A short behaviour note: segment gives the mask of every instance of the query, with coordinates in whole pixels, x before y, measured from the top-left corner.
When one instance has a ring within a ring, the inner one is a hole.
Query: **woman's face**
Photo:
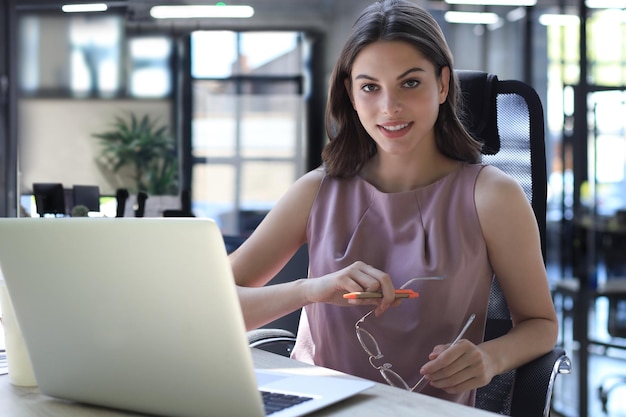
[[[437,77],[434,65],[415,48],[408,43],[400,41],[380,41],[371,44],[362,49],[354,61],[350,78],[344,81],[353,105],[365,129],[378,145],[379,152],[386,152],[392,154],[405,154],[423,146],[425,142],[430,141],[429,146],[434,144],[434,125],[438,115],[440,104],[444,103],[447,97],[450,74],[448,66],[442,69],[441,77]]]

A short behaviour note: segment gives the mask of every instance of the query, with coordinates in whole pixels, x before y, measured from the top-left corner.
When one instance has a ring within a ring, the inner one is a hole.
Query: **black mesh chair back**
[[[542,251],[545,260],[547,178],[544,136],[544,120],[542,103],[534,89],[521,81],[513,80],[500,81],[495,75],[476,71],[456,71],[463,96],[463,120],[469,131],[484,144],[482,162],[496,166],[519,181],[531,204],[539,227]],[[501,414],[526,417],[539,416],[548,416],[554,378],[557,373],[569,373],[570,362],[562,349],[556,347],[551,353],[523,367],[494,378],[491,383],[477,391],[477,407]],[[491,290],[485,334],[485,341],[504,335],[512,326],[508,306],[495,278]]]

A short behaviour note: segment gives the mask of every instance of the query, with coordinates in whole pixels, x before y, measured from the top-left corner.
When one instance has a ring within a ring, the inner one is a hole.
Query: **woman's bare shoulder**
[[[495,166],[487,165],[481,170],[476,182],[476,192],[477,196],[489,199],[493,198],[500,199],[513,195],[525,195],[519,181]]]
[[[319,186],[321,182],[326,175],[325,170],[321,167],[310,171],[301,176],[297,182],[304,182],[310,186],[314,185],[315,186]]]
[[[316,169],[306,173],[296,180],[274,207],[270,214],[274,217],[280,217],[298,218],[304,223],[308,218],[309,212],[318,192],[321,183],[325,175],[323,169]]]
[[[302,197],[309,196],[310,198],[314,198],[325,176],[324,168],[317,168],[306,173],[294,182],[288,191],[287,195],[294,195]]]
[[[475,195],[476,207],[480,216],[484,219],[495,218],[506,218],[513,213],[519,213],[520,210],[527,211],[531,210],[529,201],[523,189],[518,180],[496,167],[488,165],[481,170],[476,182]]]

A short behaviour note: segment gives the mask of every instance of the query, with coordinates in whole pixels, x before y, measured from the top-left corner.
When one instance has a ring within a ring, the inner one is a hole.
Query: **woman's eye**
[[[409,88],[413,88],[418,86],[420,83],[418,80],[413,79],[405,81],[404,85]]]
[[[371,84],[366,84],[362,86],[361,89],[366,92],[371,92],[376,90],[377,88],[375,85]]]

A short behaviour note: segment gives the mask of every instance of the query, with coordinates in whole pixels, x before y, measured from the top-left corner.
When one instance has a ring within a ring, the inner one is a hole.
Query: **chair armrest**
[[[293,332],[283,329],[268,329],[260,328],[247,332],[248,342],[250,347],[256,347],[261,348],[267,345],[277,343],[295,343],[296,337]]]
[[[571,362],[562,348],[554,348],[553,350],[542,356],[518,368],[516,371],[511,408],[511,416],[539,416],[538,410],[543,410],[542,416],[549,417],[554,381],[558,374],[569,374],[571,370]]]

